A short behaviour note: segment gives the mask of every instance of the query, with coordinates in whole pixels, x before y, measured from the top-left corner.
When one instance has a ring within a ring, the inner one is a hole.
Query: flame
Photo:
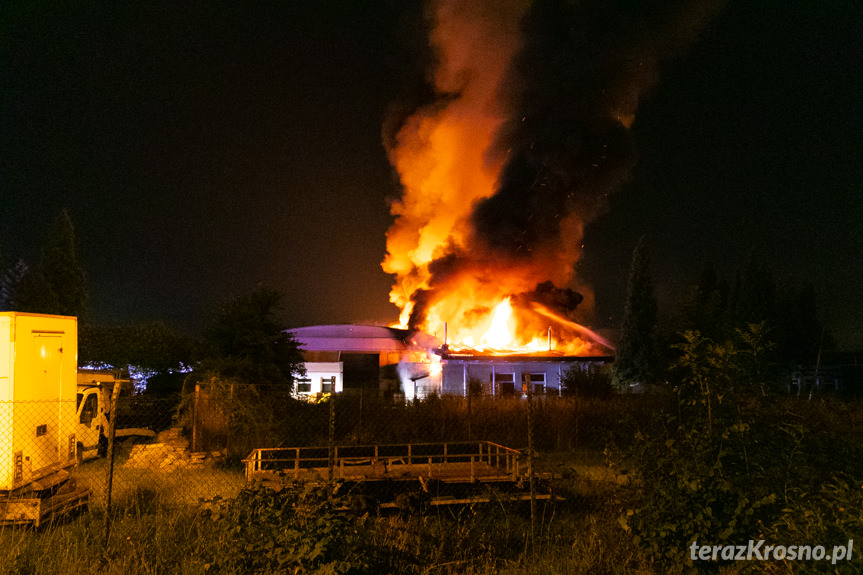
[[[435,25],[430,42],[436,51],[438,63],[434,76],[434,89],[450,102],[445,106],[436,104],[419,111],[406,121],[388,147],[389,160],[399,173],[403,190],[402,197],[391,204],[391,213],[397,218],[387,233],[387,254],[382,264],[383,270],[397,277],[389,299],[401,310],[399,324],[406,328],[414,309],[413,294],[430,287],[432,276],[429,266],[434,260],[454,251],[469,249],[468,220],[475,203],[493,195],[506,153],[492,153],[494,138],[508,117],[508,110],[498,102],[497,94],[504,74],[519,46],[518,24],[526,7],[517,2],[508,2],[500,6],[485,6],[453,0],[442,0],[435,4]],[[443,330],[440,324],[430,326],[429,331]],[[495,294],[494,302],[500,302],[500,294]],[[451,316],[452,309],[440,311]],[[489,298],[483,305],[492,305]]]
[[[520,310],[522,315],[530,313],[534,320],[526,316],[526,321],[518,322],[511,297],[506,297],[487,314],[485,321],[461,325],[456,331],[457,336],[446,343],[450,351],[466,353],[475,352],[496,355],[529,354],[578,355],[590,355],[602,353],[600,347],[614,350],[612,346],[598,334],[579,324],[555,314],[542,305],[533,303],[530,310]],[[552,319],[557,326],[554,330],[538,317]],[[545,335],[532,335],[539,329],[541,325]]]
[[[495,308],[491,324],[485,333],[482,338],[482,343],[489,347],[497,349],[505,349],[512,343],[513,337],[508,324],[512,314],[512,308],[510,298],[507,298]]]
[[[505,78],[522,43],[519,27],[529,4],[517,0],[497,2],[463,2],[459,0],[439,0],[434,3],[432,41],[437,63],[432,82],[440,100],[409,117],[387,145],[389,160],[398,172],[403,190],[401,197],[390,205],[395,221],[387,233],[387,254],[381,265],[384,271],[396,277],[389,298],[400,310],[398,327],[420,329],[447,341],[450,348],[535,353],[547,352],[553,346],[573,354],[591,349],[590,341],[562,335],[550,342],[548,321],[511,298],[534,290],[538,282],[548,280],[563,287],[571,280],[583,233],[581,218],[572,213],[559,214],[560,235],[547,244],[534,244],[523,253],[504,253],[485,243],[474,228],[472,218],[475,206],[495,194],[510,151],[500,146],[500,136],[512,114],[511,103],[500,95],[507,90]]]
[[[442,373],[442,366],[441,362],[440,357],[436,355],[432,355],[430,359],[429,368],[429,373],[431,377],[438,376]]]

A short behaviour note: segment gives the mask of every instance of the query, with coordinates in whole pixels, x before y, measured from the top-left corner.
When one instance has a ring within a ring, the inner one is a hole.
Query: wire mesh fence
[[[167,503],[193,504],[218,498],[232,498],[255,479],[255,470],[277,471],[276,475],[296,479],[300,469],[314,467],[315,474],[303,473],[303,479],[394,478],[404,474],[439,478],[457,468],[467,482],[487,474],[511,477],[527,471],[527,447],[537,451],[585,449],[601,450],[613,432],[623,432],[619,404],[612,413],[603,414],[604,402],[554,396],[531,397],[437,396],[410,402],[382,398],[376,393],[327,394],[302,400],[285,388],[213,382],[172,398],[131,395],[117,398],[116,405],[99,393],[79,395],[77,401],[0,402],[0,490],[11,498],[30,493],[87,488],[90,507],[104,507],[111,496],[116,501],[143,491],[158,492]],[[114,417],[113,439],[109,426]]]

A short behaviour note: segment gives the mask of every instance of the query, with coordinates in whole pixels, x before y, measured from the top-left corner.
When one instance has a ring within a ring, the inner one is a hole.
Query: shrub
[[[611,370],[609,367],[590,364],[585,368],[574,366],[568,369],[561,381],[563,395],[596,398],[609,398],[613,393]]]
[[[265,489],[246,490],[235,500],[230,503],[219,519],[226,535],[224,552],[220,553],[214,566],[219,571],[262,572],[284,572],[342,574],[378,573],[387,571],[386,560],[367,544],[360,529],[361,525],[355,518],[336,509],[347,503],[346,499],[333,497],[328,487],[297,483],[277,492]]]

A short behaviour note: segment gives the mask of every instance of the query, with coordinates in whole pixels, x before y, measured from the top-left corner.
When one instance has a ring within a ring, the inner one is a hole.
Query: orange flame
[[[518,48],[518,23],[525,7],[516,2],[504,2],[494,8],[451,0],[437,3],[435,16],[437,24],[431,38],[439,60],[434,79],[435,89],[443,96],[458,94],[446,107],[432,106],[419,112],[409,119],[397,134],[389,153],[389,159],[400,175],[403,191],[402,198],[391,205],[391,211],[397,218],[387,234],[387,254],[382,266],[387,273],[396,274],[396,283],[390,293],[390,300],[401,309],[400,323],[406,326],[413,308],[411,297],[417,290],[428,288],[431,275],[427,265],[454,249],[466,249],[470,238],[465,236],[466,222],[474,203],[493,194],[498,174],[503,164],[503,156],[494,157],[491,151],[495,134],[507,117],[506,110],[497,102],[496,93],[510,60]]]
[[[512,343],[513,337],[508,324],[512,314],[512,307],[510,302],[510,298],[506,298],[503,302],[496,307],[493,316],[491,324],[485,333],[482,338],[482,343],[490,347],[497,349],[505,349]]]
[[[502,82],[521,43],[519,25],[528,3],[512,0],[484,3],[441,0],[435,6],[432,44],[438,58],[433,85],[446,104],[435,104],[419,111],[402,126],[388,150],[390,162],[398,170],[404,194],[390,206],[396,219],[387,234],[387,254],[381,267],[396,278],[389,298],[400,310],[399,327],[419,328],[441,338],[447,328],[450,346],[478,349],[513,349],[538,352],[548,349],[548,320],[525,322],[524,310],[513,311],[510,297],[533,290],[539,281],[550,280],[562,286],[570,280],[582,233],[580,218],[562,214],[560,227],[566,240],[538,253],[509,258],[491,252],[473,234],[470,218],[476,203],[494,194],[508,151],[496,149],[498,133],[511,112],[499,97]],[[471,262],[443,274],[432,270],[453,257]],[[434,293],[423,302],[422,314],[410,324],[419,293]],[[570,351],[590,348],[584,341],[570,338]]]

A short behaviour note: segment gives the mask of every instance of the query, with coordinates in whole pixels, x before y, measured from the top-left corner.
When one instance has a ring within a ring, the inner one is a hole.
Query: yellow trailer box
[[[13,491],[75,464],[76,460],[75,421],[76,415],[77,361],[77,318],[73,317],[11,312],[0,312],[0,491]]]

